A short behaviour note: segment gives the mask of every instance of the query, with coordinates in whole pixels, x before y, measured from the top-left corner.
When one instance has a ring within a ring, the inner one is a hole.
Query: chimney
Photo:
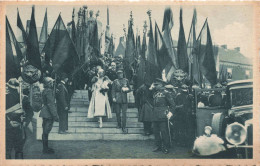
[[[240,47],[235,47],[237,48],[233,48],[238,52],[240,52]]]
[[[221,45],[222,48],[227,49],[227,45]]]

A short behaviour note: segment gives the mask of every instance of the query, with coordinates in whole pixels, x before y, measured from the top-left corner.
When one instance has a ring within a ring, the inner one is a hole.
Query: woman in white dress
[[[92,79],[93,84],[92,87],[92,95],[88,111],[88,118],[92,118],[97,117],[99,118],[99,127],[102,128],[102,117],[112,118],[111,108],[109,102],[107,92],[109,88],[108,86],[111,82],[107,76],[104,76],[104,71],[103,69],[99,69],[97,75],[99,76]]]

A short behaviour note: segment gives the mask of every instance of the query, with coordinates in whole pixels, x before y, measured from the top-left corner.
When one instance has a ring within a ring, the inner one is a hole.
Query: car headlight
[[[236,145],[238,145],[244,143],[246,139],[247,135],[247,131],[245,127],[241,124],[237,122],[235,122],[227,126],[225,133],[225,137],[229,143]]]

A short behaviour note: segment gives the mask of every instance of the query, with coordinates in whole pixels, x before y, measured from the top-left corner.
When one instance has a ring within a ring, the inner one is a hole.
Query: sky
[[[203,5],[197,6],[185,5],[181,6],[176,5],[170,6],[173,12],[174,26],[172,30],[172,34],[173,40],[178,40],[179,28],[179,17],[180,7],[183,7],[183,22],[186,40],[188,38],[194,7],[197,11],[197,28],[196,32],[198,36],[206,18],[208,18],[208,22],[211,33],[212,39],[214,45],[227,45],[228,49],[233,49],[236,47],[240,47],[242,54],[247,57],[252,58],[254,53],[253,50],[253,7],[249,5],[211,5],[207,6]],[[88,9],[93,10],[95,14],[99,9],[100,13],[98,20],[102,22],[102,29],[105,30],[107,19],[107,6],[109,9],[109,14],[110,30],[114,35],[116,48],[119,41],[119,37],[124,35],[123,24],[127,28],[131,10],[133,14],[134,24],[133,28],[135,35],[138,29],[140,35],[142,36],[144,21],[146,20],[149,28],[149,16],[145,13],[149,10],[152,10],[153,32],[155,21],[156,21],[161,31],[162,28],[164,11],[166,6],[162,5],[151,6],[147,5],[132,5],[97,6],[89,5]],[[36,26],[41,27],[42,25],[46,8],[48,12],[48,26],[51,30],[60,12],[65,25],[71,21],[73,6],[76,10],[75,22],[77,19],[77,12],[80,6],[62,5],[42,6],[36,4],[35,9]],[[17,19],[17,8],[19,8],[20,16],[22,20],[24,27],[26,26],[26,20],[29,20],[31,16],[31,5],[19,5],[21,6],[13,5],[6,6],[6,14],[15,34],[17,31],[16,23]]]

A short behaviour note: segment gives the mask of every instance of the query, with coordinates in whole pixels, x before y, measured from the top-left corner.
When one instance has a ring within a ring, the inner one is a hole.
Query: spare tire
[[[224,128],[223,124],[224,126],[224,119],[225,117],[223,113],[217,113],[213,115],[212,122],[212,133],[217,135],[221,137],[223,136],[224,131],[222,130],[224,130],[223,126]]]

